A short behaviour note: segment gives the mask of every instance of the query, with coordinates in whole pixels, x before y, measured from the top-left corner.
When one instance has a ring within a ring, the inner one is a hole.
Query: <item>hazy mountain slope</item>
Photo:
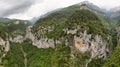
[[[11,19],[5,18],[0,18],[0,22],[7,22],[11,21]]]
[[[109,15],[111,19],[112,17],[112,20],[116,21],[120,20],[120,6],[113,8],[110,10],[109,11]]]
[[[99,7],[88,1],[82,1],[84,2],[80,2],[78,5],[86,4],[88,8],[89,8],[100,13],[101,13],[105,14],[106,12],[106,10]]]
[[[105,15],[106,12],[107,11],[101,8],[99,8],[98,6],[95,5],[94,4],[87,1],[84,1],[74,5],[70,6],[70,8],[65,8],[65,10],[68,10],[69,11],[70,10],[71,13],[71,10],[75,11],[76,9],[79,9],[80,5],[82,5],[82,4],[86,4],[86,7],[88,7],[90,9],[99,13],[99,14],[102,14],[102,17],[103,17],[103,15]],[[54,10],[53,11],[49,12],[41,16],[38,17],[34,17],[33,19],[30,20],[31,22],[35,23],[36,21],[39,20],[39,18],[42,18],[50,14],[60,10],[63,11],[63,9],[61,8],[60,9]],[[74,7],[72,8],[72,7]],[[70,9],[71,8],[71,9]]]

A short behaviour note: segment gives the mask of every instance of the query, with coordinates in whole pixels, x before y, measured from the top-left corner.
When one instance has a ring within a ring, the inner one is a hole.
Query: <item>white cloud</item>
[[[100,7],[104,8],[109,9],[113,8],[117,6],[120,6],[120,0],[88,0],[93,3],[94,3],[94,4],[99,6]]]
[[[21,19],[28,20],[34,18],[32,17],[37,17],[44,14],[48,12],[56,9],[59,8],[65,7],[73,4],[78,3],[79,0],[75,0],[77,1],[73,0],[68,1],[70,0],[64,0],[64,2],[60,0],[45,0],[41,3],[40,2],[36,2],[36,4],[32,5],[29,9],[28,11],[27,9],[27,11],[23,13],[15,14],[8,16],[8,18],[16,18],[17,16],[17,19]],[[38,1],[39,1],[40,0],[38,0]]]
[[[21,0],[19,4],[18,0],[0,0],[0,8],[2,8],[0,11],[1,11],[0,16],[6,17],[7,16],[7,17],[12,18],[22,19],[27,20],[34,18],[32,17],[37,17],[46,13],[53,10],[60,8],[65,7],[78,3],[82,1],[86,1],[84,0],[41,0],[43,1],[39,0]],[[103,7],[108,9],[112,8],[116,6],[119,6],[120,0],[87,0],[95,4],[96,5],[100,6],[98,7]],[[15,5],[19,5],[17,9],[14,9],[13,7],[17,6]],[[25,8],[22,6],[20,5],[24,5],[27,7]],[[7,9],[9,8],[13,8],[12,9],[12,10]],[[26,5],[25,4],[29,3],[30,4]],[[13,9],[15,11],[12,11]],[[9,13],[7,14],[7,12]],[[6,16],[4,16],[5,14]],[[11,12],[9,12],[8,11],[9,11]]]

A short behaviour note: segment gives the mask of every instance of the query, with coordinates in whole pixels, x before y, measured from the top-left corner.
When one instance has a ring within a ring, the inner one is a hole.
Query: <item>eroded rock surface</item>
[[[3,40],[0,36],[0,62],[1,64],[2,60],[10,49],[10,45],[8,40]]]

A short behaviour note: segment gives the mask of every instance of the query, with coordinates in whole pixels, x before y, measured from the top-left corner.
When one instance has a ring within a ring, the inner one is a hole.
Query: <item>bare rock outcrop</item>
[[[33,45],[38,47],[39,48],[47,48],[51,47],[54,48],[55,47],[54,44],[54,40],[52,39],[44,38],[40,38],[38,41],[38,39],[31,31],[32,26],[29,26],[27,30],[26,31],[26,37],[25,35],[26,39],[27,39],[27,38],[31,40]]]
[[[23,36],[19,35],[14,38],[11,37],[9,40],[12,42],[15,42],[22,43],[25,39]]]
[[[22,43],[24,40],[29,39],[32,41],[32,45],[37,46],[39,48],[47,48],[51,47],[54,48],[55,47],[54,43],[55,41],[53,39],[43,38],[38,39],[31,31],[32,26],[29,26],[26,30],[26,35],[24,37],[20,35],[18,35],[18,36],[14,38],[10,38],[10,41],[13,42],[17,42]]]
[[[86,64],[86,67],[87,67],[88,63],[89,63],[93,60],[92,59],[97,57],[98,58],[108,59],[107,58],[107,51],[109,54],[109,48],[107,47],[108,43],[107,41],[109,41],[110,38],[109,37],[108,35],[108,39],[109,40],[104,40],[101,36],[102,35],[94,35],[94,37],[92,37],[92,34],[87,34],[87,33],[85,30],[83,33],[81,32],[78,34],[79,36],[74,35],[74,40],[73,38],[74,42],[73,40],[74,44],[73,42],[75,48],[81,52],[82,53],[90,52],[91,54],[90,58]],[[73,31],[67,34],[77,34],[75,33],[79,30],[77,29],[73,30],[71,30]],[[69,32],[68,30],[67,32]]]
[[[3,40],[0,36],[0,63],[1,63],[3,58],[5,57],[7,53],[10,49],[10,45],[8,39],[7,40]]]

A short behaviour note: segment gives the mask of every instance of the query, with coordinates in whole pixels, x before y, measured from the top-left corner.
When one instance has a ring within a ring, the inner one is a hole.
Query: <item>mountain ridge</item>
[[[116,53],[119,53],[119,48],[116,49],[117,45],[118,47],[120,37],[119,36],[119,25],[114,27],[111,27],[111,18],[110,18],[103,12],[101,12],[101,9],[95,6],[95,9],[93,9],[94,7],[93,8],[94,5],[90,3],[90,6],[84,3],[85,4],[78,4],[72,5],[68,7],[53,11],[53,12],[48,13],[37,20],[35,24],[29,24],[29,21],[17,20],[12,20],[8,22],[4,23],[5,22],[0,22],[0,57],[0,65],[4,66],[5,67],[38,67],[36,66],[45,67],[71,67],[103,67],[101,66],[109,67],[109,65],[113,65],[114,66],[119,67],[119,64],[113,63],[115,64],[110,63],[111,60],[114,60],[110,57],[109,59],[109,56],[117,56],[116,55]],[[115,48],[115,54],[113,51]],[[111,55],[111,51],[112,52],[114,53]],[[2,30],[4,29],[9,29],[7,30]],[[118,58],[117,62],[120,59]],[[1,36],[2,33],[3,36]]]

